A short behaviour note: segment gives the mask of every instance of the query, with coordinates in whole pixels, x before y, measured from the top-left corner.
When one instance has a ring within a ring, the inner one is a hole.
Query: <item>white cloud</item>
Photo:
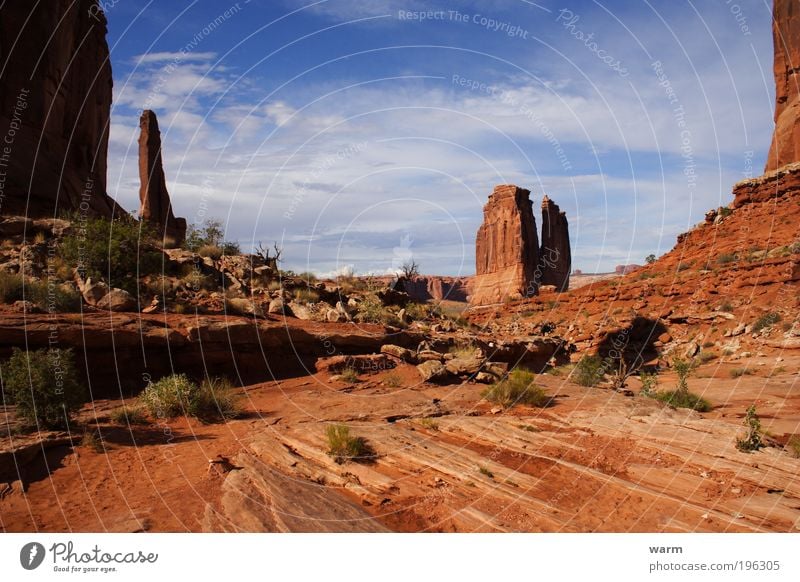
[[[135,56],[133,60],[135,64],[141,65],[172,62],[177,63],[183,62],[212,61],[217,58],[217,53],[213,52],[202,52],[178,51],[176,52],[159,52],[147,53]]]

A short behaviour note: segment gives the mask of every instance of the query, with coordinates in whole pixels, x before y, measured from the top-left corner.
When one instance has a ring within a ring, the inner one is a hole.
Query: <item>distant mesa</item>
[[[771,145],[764,174],[772,172],[788,164],[800,161],[800,74],[800,9],[796,0],[775,0],[773,8],[774,74],[776,88],[775,127]]]
[[[187,228],[186,219],[174,217],[163,167],[161,136],[156,115],[152,110],[144,110],[140,118],[139,157],[140,191],[140,218],[154,225],[159,236],[169,246],[178,246],[185,238]]]
[[[552,201],[545,197],[542,204],[544,229],[542,235],[543,244],[540,249],[529,190],[512,185],[500,185],[495,187],[484,208],[484,220],[478,231],[476,239],[476,276],[473,281],[470,299],[472,305],[486,305],[536,295],[541,284],[554,285],[559,291],[568,289],[571,264],[567,218]]]
[[[106,37],[106,20],[96,0],[76,0],[71,2],[4,2],[0,22],[0,54],[3,60],[2,78],[0,82],[0,132],[4,137],[4,149],[0,151],[0,168],[6,175],[0,195],[0,214],[36,217],[52,217],[64,212],[80,210],[87,214],[105,216],[126,214],[106,192],[108,133],[112,96],[112,74]]]
[[[643,267],[642,265],[634,264],[628,264],[626,265],[617,265],[615,268],[615,274],[625,275],[633,272]]]

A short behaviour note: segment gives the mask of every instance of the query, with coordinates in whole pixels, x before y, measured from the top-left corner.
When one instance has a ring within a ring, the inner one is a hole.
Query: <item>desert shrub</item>
[[[547,407],[553,400],[539,387],[534,384],[535,374],[527,370],[516,368],[504,379],[488,387],[483,393],[483,397],[508,409],[517,404],[524,404],[539,407]]]
[[[427,417],[420,419],[420,425],[424,428],[434,431],[439,431],[439,424],[432,418]]]
[[[481,474],[493,480],[494,476],[494,475],[492,471],[486,467],[484,466],[479,466],[478,469]]]
[[[411,301],[405,307],[406,315],[413,321],[426,320],[430,315],[430,307],[423,303]]]
[[[718,209],[718,213],[721,217],[725,218],[729,216],[733,213],[732,209],[728,207],[719,207]]]
[[[222,251],[225,256],[236,256],[241,254],[241,249],[239,243],[234,241],[224,241],[221,246]]]
[[[687,360],[679,357],[675,357],[672,362],[672,367],[678,377],[677,391],[688,393],[688,378],[693,373],[698,363],[694,360]]]
[[[53,349],[33,351],[24,351],[14,347],[10,360],[2,366],[3,391],[5,399],[15,402],[18,416],[28,422],[48,428],[67,428],[71,417],[87,399],[87,391],[78,379],[71,350]]]
[[[781,321],[781,315],[775,312],[770,312],[761,316],[754,322],[753,327],[753,331],[756,332],[760,331]]]
[[[393,317],[384,307],[379,298],[374,294],[368,294],[359,302],[358,307],[357,319],[362,322],[367,323],[372,323],[385,324],[391,322]]]
[[[218,260],[222,257],[223,253],[222,247],[215,245],[203,245],[196,250],[197,254],[205,258],[209,258],[213,260]]]
[[[736,448],[743,452],[752,452],[756,451],[764,446],[762,439],[763,433],[762,433],[760,420],[757,415],[755,405],[751,405],[747,410],[743,422],[747,431],[744,437],[736,439]]]
[[[277,291],[282,289],[283,286],[281,281],[275,280],[273,280],[268,284],[267,289],[268,291],[273,292]]]
[[[240,398],[234,391],[233,385],[226,379],[206,379],[201,384],[199,388],[193,395],[190,401],[189,411],[191,415],[207,422],[222,421],[235,418],[241,414]]]
[[[720,310],[724,312],[730,313],[734,311],[734,309],[733,305],[729,302],[725,302],[720,306]]]
[[[712,406],[708,401],[697,395],[688,391],[677,390],[673,391],[659,392],[653,398],[676,408],[686,408],[702,412],[707,412],[711,410]]]
[[[800,458],[800,436],[792,435],[787,442],[786,449],[792,456],[796,458]]]
[[[351,436],[349,426],[341,424],[333,424],[326,427],[326,434],[328,442],[328,454],[333,457],[336,463],[341,464],[350,461],[361,461],[366,460],[372,457],[371,452],[364,438]]]
[[[582,357],[575,367],[572,373],[573,380],[580,385],[589,387],[597,385],[603,378],[605,374],[605,370],[602,359],[598,356],[595,355],[591,356],[586,356]]]
[[[54,282],[49,283],[45,281],[30,281],[25,288],[25,294],[26,298],[34,303],[43,310],[53,313],[80,312],[82,304],[82,297],[76,290],[64,287]]]
[[[101,218],[90,219],[78,222],[74,232],[64,237],[59,248],[61,257],[68,263],[76,267],[81,276],[103,279],[112,287],[122,288],[134,294],[138,291],[138,277],[159,272],[162,266],[163,256],[154,247],[155,236],[150,225],[127,218],[111,221]]]
[[[221,220],[209,219],[200,224],[193,224],[188,226],[186,236],[184,243],[184,247],[196,253],[202,246],[210,246],[221,247],[224,241],[224,232]]]
[[[717,263],[721,265],[726,265],[736,261],[737,259],[736,255],[732,253],[724,253],[719,255],[717,259]]]
[[[314,303],[319,301],[320,297],[318,292],[312,289],[306,288],[297,288],[293,291],[293,295],[296,301],[303,303]]]
[[[746,368],[735,368],[730,370],[730,376],[733,378],[737,378],[741,377],[745,375],[751,375],[753,371],[751,371]]]
[[[313,285],[317,283],[318,279],[314,273],[310,272],[305,272],[298,274],[298,277],[304,281],[309,285]]]
[[[640,375],[640,379],[642,383],[642,387],[640,391],[640,396],[651,397],[656,397],[658,383],[657,374],[642,372]]]
[[[470,358],[475,356],[478,349],[478,346],[475,344],[470,342],[468,343],[461,343],[456,345],[449,348],[448,352],[458,358]]]
[[[217,281],[214,276],[203,274],[200,269],[193,268],[188,274],[181,278],[181,283],[188,289],[192,291],[198,292],[202,290],[211,291],[218,289]],[[161,290],[157,292],[159,294],[171,291],[171,282],[167,279]]]
[[[403,384],[401,377],[395,373],[389,373],[384,379],[384,383],[389,387],[394,388],[400,388]]]
[[[712,352],[706,351],[702,351],[697,355],[697,360],[700,364],[704,364],[714,360],[718,358],[718,355]],[[713,342],[711,345],[713,346]]]
[[[359,375],[358,371],[351,367],[347,367],[340,373],[340,378],[343,382],[350,383],[356,383],[360,381]]]
[[[0,300],[4,303],[11,303],[23,299],[23,283],[21,275],[9,273],[5,271],[0,271]]]
[[[105,453],[105,447],[103,441],[94,430],[86,430],[83,435],[80,442],[81,446],[92,450],[97,453]]]
[[[111,412],[110,419],[113,423],[125,426],[144,425],[149,423],[145,411],[140,407],[121,406]]]
[[[151,382],[141,394],[140,399],[151,415],[160,418],[172,418],[183,415],[190,411],[193,402],[199,389],[197,385],[184,374],[166,376],[155,382]]]

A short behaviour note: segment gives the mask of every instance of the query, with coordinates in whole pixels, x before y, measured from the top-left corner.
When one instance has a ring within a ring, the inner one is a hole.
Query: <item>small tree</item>
[[[762,439],[762,433],[760,420],[757,415],[754,403],[747,410],[743,423],[748,430],[744,438],[736,440],[736,445],[739,450],[745,452],[751,452],[756,451],[764,446]]]
[[[652,264],[656,262],[656,257],[654,254],[650,254],[645,258],[645,262],[648,264]]]
[[[401,278],[408,280],[410,280],[415,277],[419,276],[419,266],[413,259],[406,262],[402,265],[400,269],[401,273]]]
[[[688,379],[689,377],[696,367],[696,362],[693,360],[687,360],[677,357],[672,361],[672,366],[678,377],[678,383],[676,391],[685,394],[689,392],[688,385]]]
[[[87,399],[86,389],[78,380],[73,361],[72,350],[54,349],[31,351],[24,351],[14,347],[10,360],[2,366],[2,377],[4,393],[10,395],[16,406],[17,415],[30,423],[47,428],[63,429],[69,427],[69,420]]]
[[[264,265],[269,267],[276,271],[278,270],[279,263],[282,261],[281,256],[284,248],[278,246],[276,241],[273,244],[273,251],[266,247],[265,248],[260,241],[254,250],[254,254],[262,261]],[[274,251],[274,255],[270,253]]]

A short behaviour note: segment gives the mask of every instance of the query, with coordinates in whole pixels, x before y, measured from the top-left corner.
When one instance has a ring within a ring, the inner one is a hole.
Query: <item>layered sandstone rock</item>
[[[475,305],[498,303],[509,297],[531,296],[537,293],[537,263],[539,252],[536,228],[529,191],[513,185],[500,185],[495,188],[484,208],[484,220],[477,233],[476,246],[476,276],[474,280],[470,302]]]
[[[775,0],[773,11],[774,73],[776,88],[775,129],[764,173],[770,172],[787,164],[800,161],[800,80],[797,75],[800,71],[800,9],[795,0]]]
[[[558,291],[566,291],[569,287],[569,280],[571,269],[571,255],[568,224],[565,212],[560,211],[559,207],[545,195],[542,202],[542,242],[540,252],[541,276],[541,285],[554,285]]]
[[[756,178],[744,180],[734,185],[733,191],[734,197],[733,208],[738,208],[753,203],[767,202],[783,196],[796,195],[800,190],[800,162],[783,166],[778,170],[770,172]]]
[[[112,75],[106,38],[106,20],[96,0],[52,0],[48,2],[4,2],[0,8],[0,60],[3,64],[0,83],[0,134],[4,142],[0,154],[0,214],[20,214],[34,217],[53,216],[63,211],[80,210],[97,215],[108,216],[125,213],[106,193],[106,173],[109,120],[112,95]]]
[[[412,299],[419,301],[428,301],[432,300],[437,301],[446,300],[463,302],[467,300],[468,293],[469,278],[457,277],[429,276],[416,276],[409,280],[403,279],[401,283],[403,288],[399,290],[405,291]]]
[[[152,110],[144,110],[140,119],[139,156],[140,194],[140,217],[154,225],[160,237],[164,238],[167,243],[177,246],[184,240],[187,226],[185,219],[174,216],[168,191],[163,166],[161,136],[156,115]]]

